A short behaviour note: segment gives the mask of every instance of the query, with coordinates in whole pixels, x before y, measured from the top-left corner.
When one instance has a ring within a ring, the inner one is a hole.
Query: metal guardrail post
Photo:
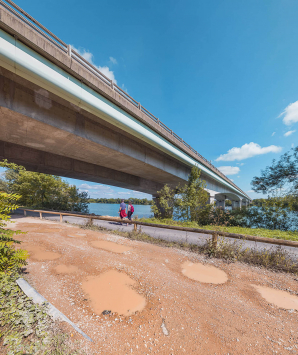
[[[72,55],[72,49],[71,45],[68,45],[67,48],[67,53],[70,58]]]
[[[138,109],[141,110],[141,105],[139,101],[138,105]]]
[[[111,88],[114,89],[114,84],[112,80],[111,81]]]

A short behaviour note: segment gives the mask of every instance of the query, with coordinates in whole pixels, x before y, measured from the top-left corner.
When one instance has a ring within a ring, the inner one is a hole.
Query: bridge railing
[[[202,160],[205,162],[207,167],[216,171],[216,173],[227,181],[233,186],[239,189],[234,183],[219,170],[209,161],[206,159],[194,149],[149,111],[145,108],[137,101],[121,88],[114,83],[111,79],[106,76],[97,68],[88,61],[70,46],[65,43],[21,8],[11,0],[0,0],[0,5],[1,5],[43,36],[53,44],[66,53],[74,60],[77,62],[103,82],[103,83],[111,88],[155,122],[163,129],[190,150]],[[241,190],[242,193],[245,193]]]
[[[189,232],[203,234],[212,235],[212,244],[216,248],[218,240],[218,236],[229,238],[238,239],[271,244],[282,246],[293,247],[298,248],[298,242],[289,240],[278,239],[261,237],[256,236],[233,233],[226,232],[218,230],[209,230],[196,228],[184,227],[150,223],[127,219],[123,220],[117,217],[107,217],[95,215],[69,213],[67,212],[59,212],[40,210],[35,210],[23,208],[18,208],[18,210],[22,210],[25,216],[27,216],[27,212],[32,212],[39,213],[39,218],[42,219],[44,214],[51,214],[60,216],[60,223],[64,222],[63,221],[63,216],[75,217],[82,218],[87,218],[90,224],[93,224],[93,220],[109,221],[113,222],[117,221],[134,225],[134,230],[137,231],[137,226],[145,226],[173,230]]]

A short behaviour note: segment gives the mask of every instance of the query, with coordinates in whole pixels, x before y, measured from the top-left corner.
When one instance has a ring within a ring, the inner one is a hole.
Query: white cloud
[[[95,65],[93,61],[93,57],[94,57],[92,53],[84,49],[78,49],[71,45],[72,48],[77,52],[85,59],[93,65],[107,77],[112,80],[115,84],[117,84],[117,80],[115,78],[114,72],[110,70],[108,66],[103,66],[103,67]],[[113,62],[111,59],[116,60],[115,58],[111,57],[110,58],[110,60],[113,64]]]
[[[295,132],[297,131],[295,130],[291,130],[287,132],[283,135],[286,137],[290,136],[291,135]]]
[[[110,62],[113,64],[118,64],[117,60],[115,58],[111,57],[109,57]]]
[[[253,193],[255,191],[251,190],[247,190],[249,191],[246,191],[246,193]]]
[[[274,132],[273,131],[272,136],[274,136],[276,132]]]
[[[241,148],[236,147],[232,148],[228,151],[228,153],[220,155],[216,160],[217,161],[229,161],[242,160],[253,157],[258,155],[270,153],[276,153],[280,152],[283,148],[273,145],[266,147],[262,147],[258,144],[252,142],[248,144],[244,144]]]
[[[111,192],[113,191],[111,187],[109,186],[97,184],[95,185],[89,185],[84,183],[77,187],[80,189],[91,190],[98,190],[111,191]]]
[[[290,104],[285,108],[285,109],[279,116],[279,117],[284,116],[283,121],[285,125],[290,125],[294,123],[298,122],[298,101],[295,102]]]
[[[222,167],[218,167],[218,168],[223,174],[227,176],[230,175],[234,175],[239,173],[240,172],[240,168],[239,167],[225,166],[220,166]]]

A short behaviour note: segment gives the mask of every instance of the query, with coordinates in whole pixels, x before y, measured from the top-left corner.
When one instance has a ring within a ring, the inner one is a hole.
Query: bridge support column
[[[212,206],[215,202],[216,204],[216,200],[214,195],[209,195],[209,197],[208,204],[212,204]]]
[[[238,208],[239,208],[239,201],[235,200],[232,200],[232,210],[234,210]]]
[[[225,209],[225,200],[217,200],[216,205],[219,209],[220,208]]]
[[[242,203],[243,208],[246,208],[248,205],[248,201],[244,199],[243,198]]]

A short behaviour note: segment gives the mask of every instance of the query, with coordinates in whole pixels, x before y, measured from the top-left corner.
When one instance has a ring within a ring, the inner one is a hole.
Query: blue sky
[[[205,157],[219,167],[240,187],[254,198],[263,197],[250,191],[252,178],[275,159],[298,143],[298,2],[294,0],[264,0],[154,1],[111,1],[85,0],[82,7],[82,1],[34,0],[15,0],[19,5],[64,41],[71,44],[127,91],[132,96]],[[67,179],[89,191],[91,196],[97,197],[140,196],[144,195],[122,189]]]

